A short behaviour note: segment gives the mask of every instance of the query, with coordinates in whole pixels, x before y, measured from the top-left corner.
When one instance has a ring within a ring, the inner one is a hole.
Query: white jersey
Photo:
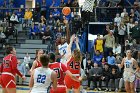
[[[133,66],[134,64],[133,65],[134,58],[128,59],[126,56],[124,63],[124,71],[127,71],[134,72]]]
[[[68,44],[66,42],[62,45],[58,45],[58,49],[61,56],[64,55],[61,59],[60,61],[63,63],[66,61],[65,54],[67,54],[68,50]]]
[[[34,74],[34,85],[30,93],[49,93],[47,91],[52,81],[51,79],[51,75],[53,70],[49,69],[51,68],[46,68],[41,67],[37,68],[36,67]]]

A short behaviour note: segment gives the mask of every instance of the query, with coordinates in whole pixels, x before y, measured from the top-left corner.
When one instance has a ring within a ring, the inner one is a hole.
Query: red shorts
[[[80,86],[80,82],[78,82],[72,79],[71,78],[70,76],[66,75],[65,78],[65,83],[68,89],[73,89],[71,88],[78,89]]]
[[[66,86],[62,86],[62,87],[58,85],[57,88],[56,92],[55,90],[54,92],[52,88],[51,87],[50,93],[66,93]]]
[[[1,84],[2,88],[16,88],[15,77],[11,75],[7,74],[2,74],[1,77]]]

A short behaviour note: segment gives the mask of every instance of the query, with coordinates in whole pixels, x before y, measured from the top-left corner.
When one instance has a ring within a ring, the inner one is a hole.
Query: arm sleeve
[[[12,59],[12,65],[11,63],[13,72],[17,74],[21,77],[23,76],[17,68],[17,60],[16,56],[13,56]]]
[[[66,66],[65,65],[61,63],[61,67],[64,72],[66,72],[68,70]]]

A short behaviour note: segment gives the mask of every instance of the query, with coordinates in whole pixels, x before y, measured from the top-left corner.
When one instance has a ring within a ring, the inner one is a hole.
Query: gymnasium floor
[[[27,86],[17,86],[17,93],[29,93],[29,87]],[[114,92],[105,92],[101,91],[97,92],[91,91],[87,91],[87,93],[116,93]],[[2,93],[2,89],[0,87],[0,93]],[[126,93],[124,92],[117,92],[120,93]]]

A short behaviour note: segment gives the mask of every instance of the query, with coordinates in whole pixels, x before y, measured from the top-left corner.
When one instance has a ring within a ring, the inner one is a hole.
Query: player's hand
[[[76,43],[78,44],[79,42],[79,38],[77,36],[75,42]]]
[[[79,82],[83,81],[82,80],[82,77],[79,77]]]
[[[25,80],[27,78],[24,76],[22,76],[22,79]]]
[[[72,43],[75,39],[75,35],[74,33],[71,37],[71,41]]]

